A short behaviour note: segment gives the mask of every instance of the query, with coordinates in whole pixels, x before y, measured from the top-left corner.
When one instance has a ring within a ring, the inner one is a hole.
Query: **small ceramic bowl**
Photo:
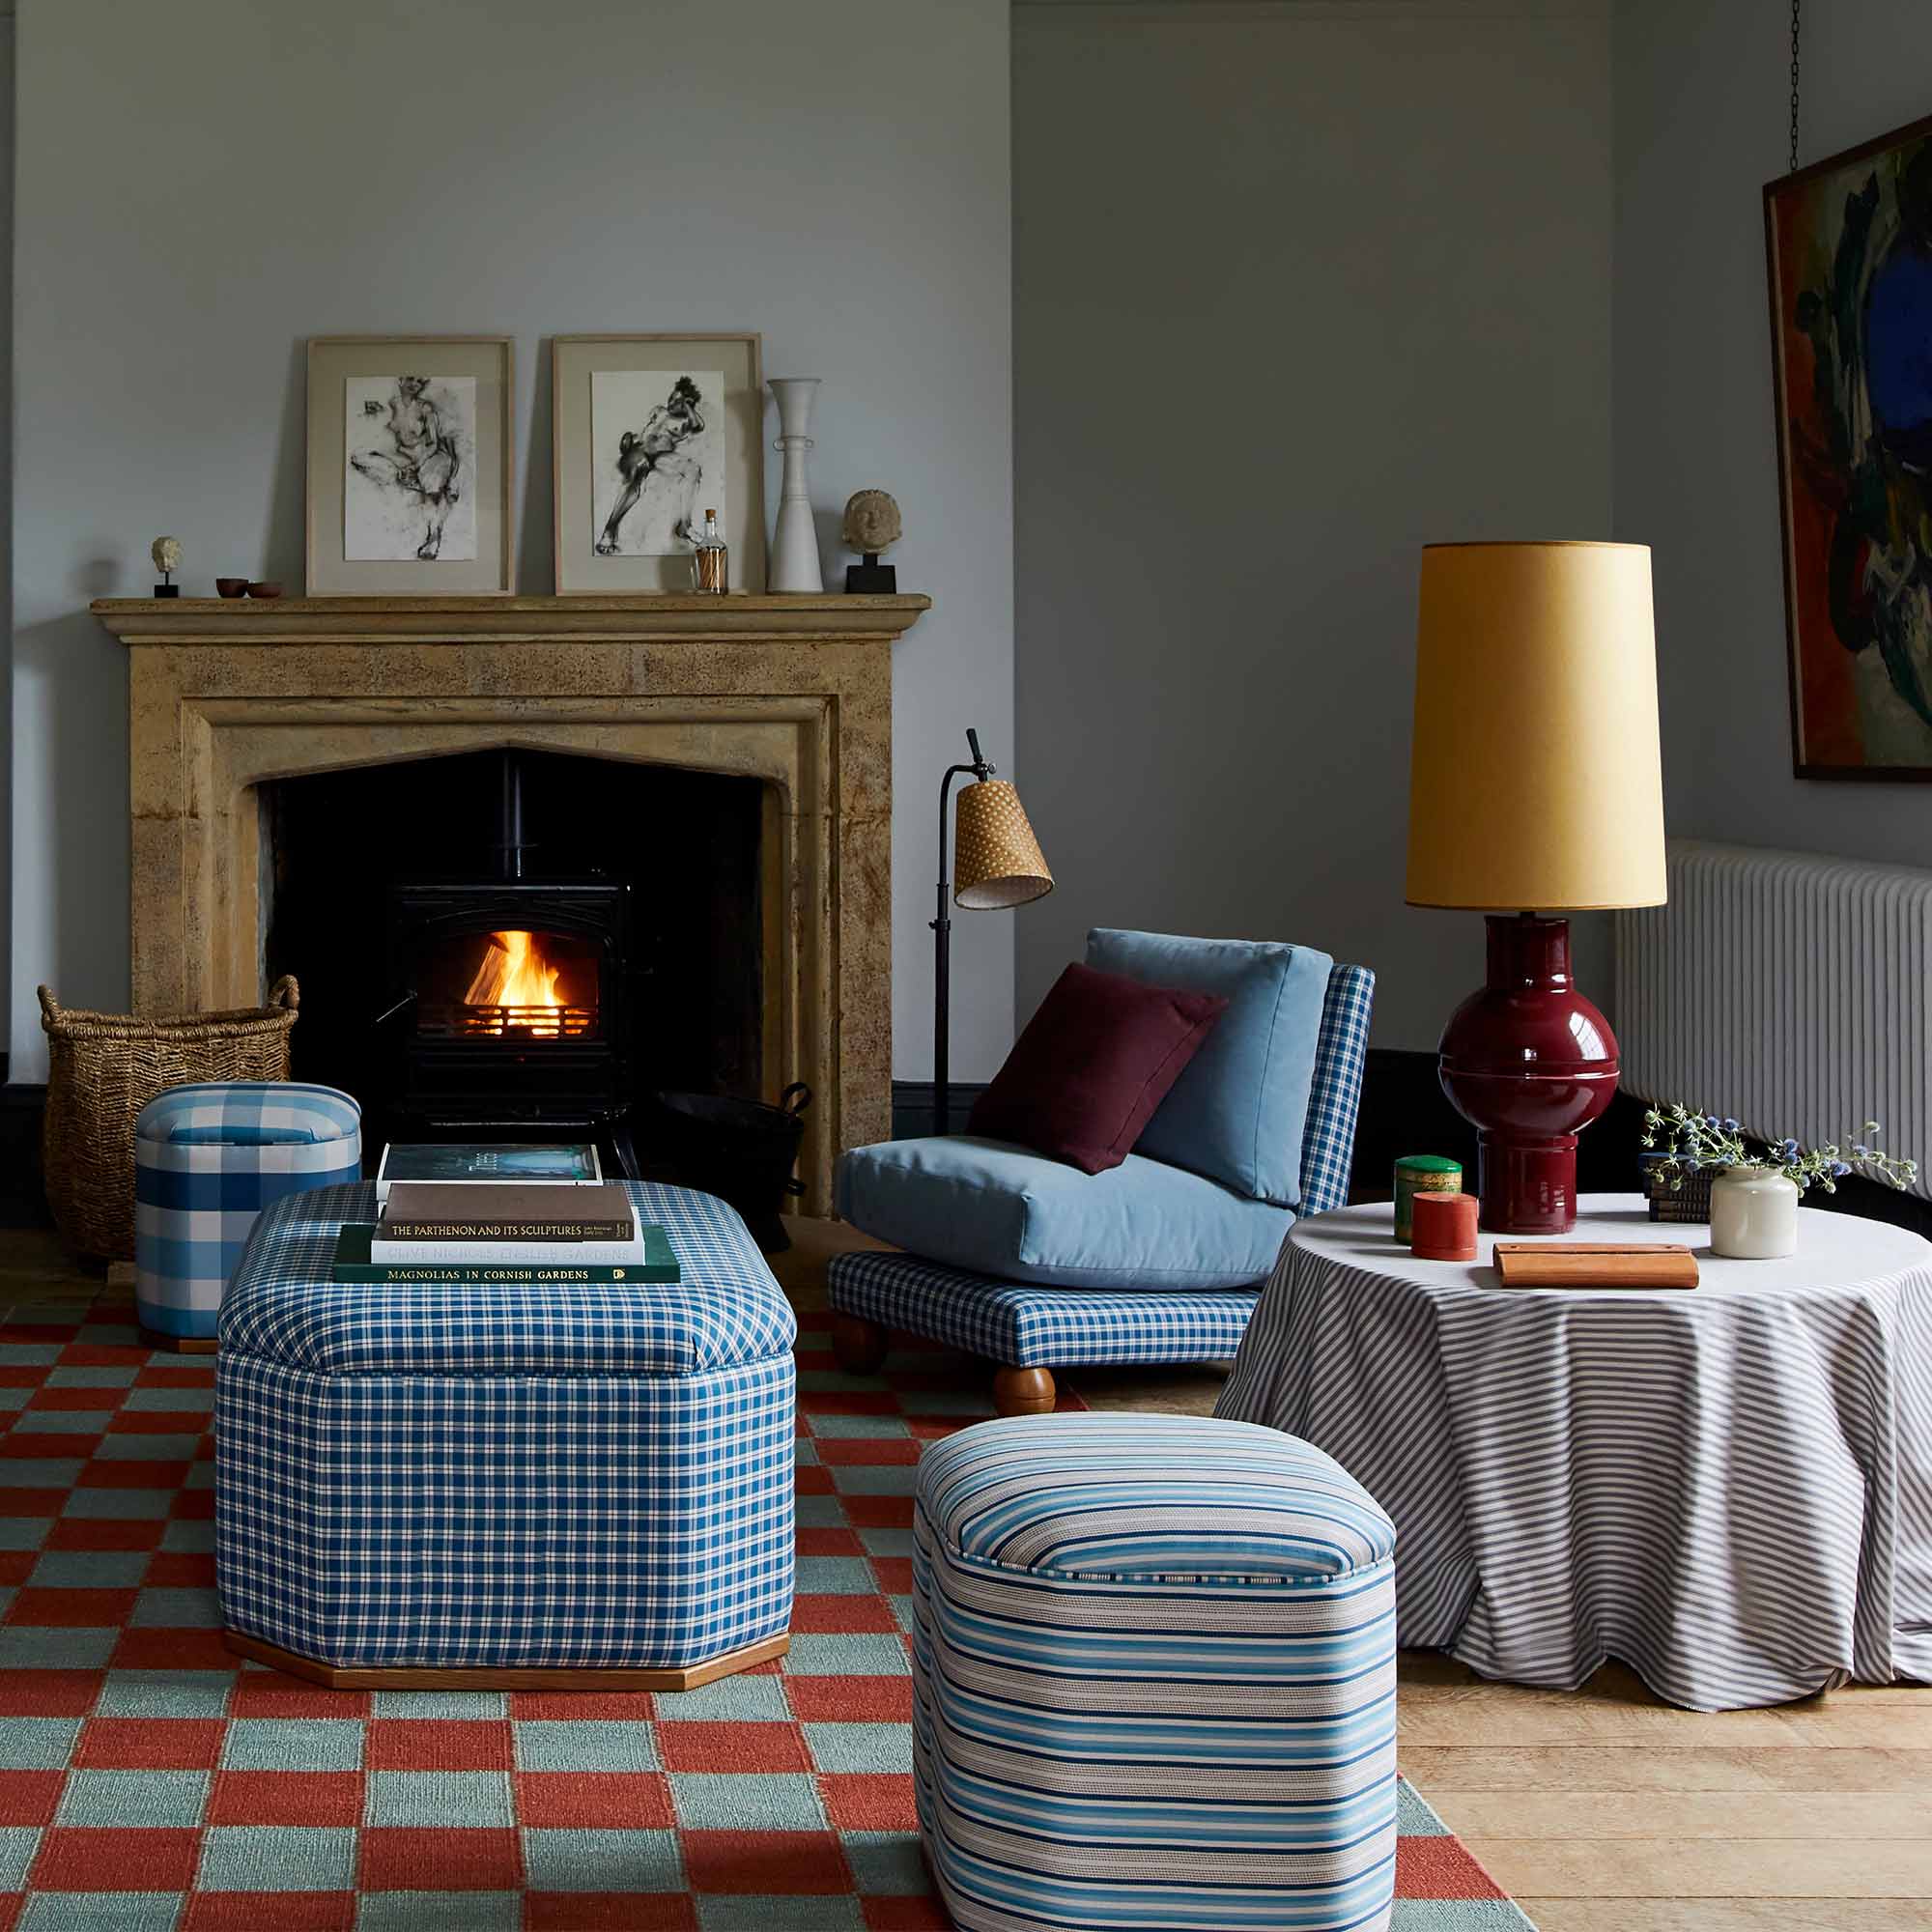
[[[218,596],[225,599],[238,599],[246,595],[249,585],[248,580],[230,577],[220,577],[215,579],[215,586]]]
[[[278,598],[283,594],[283,585],[280,582],[258,581],[247,583],[247,594],[254,599],[270,600]]]

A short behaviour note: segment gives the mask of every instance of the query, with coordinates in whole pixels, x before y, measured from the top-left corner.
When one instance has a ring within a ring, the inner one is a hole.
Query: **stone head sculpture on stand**
[[[180,569],[184,555],[184,548],[179,538],[161,535],[153,541],[150,552],[153,562],[161,575],[162,582],[155,586],[155,596],[162,598],[174,598],[180,595],[179,586],[172,582],[173,573]]]
[[[853,494],[845,507],[841,533],[846,546],[863,554],[864,562],[847,566],[845,589],[850,594],[895,594],[896,589],[895,567],[879,563],[879,555],[902,535],[902,520],[895,498],[881,489],[866,489]]]

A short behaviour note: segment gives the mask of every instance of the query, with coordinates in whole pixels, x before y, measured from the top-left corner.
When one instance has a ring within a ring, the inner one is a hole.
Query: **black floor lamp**
[[[953,903],[967,910],[1007,909],[1037,899],[1052,890],[1054,881],[1013,785],[994,778],[995,767],[981,754],[976,727],[966,731],[972,761],[948,767],[940,787],[940,859],[936,919],[930,923],[935,935],[934,1113],[936,1133],[950,1133],[950,890]],[[954,778],[969,774],[976,781],[959,792],[956,807],[956,888],[949,878],[948,803]]]

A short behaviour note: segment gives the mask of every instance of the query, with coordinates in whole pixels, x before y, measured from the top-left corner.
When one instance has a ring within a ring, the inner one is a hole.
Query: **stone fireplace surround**
[[[99,600],[93,612],[129,650],[132,989],[135,1011],[160,1013],[251,1005],[263,999],[263,855],[257,786],[281,778],[508,745],[759,778],[771,790],[777,840],[764,910],[770,1097],[794,1079],[814,1089],[801,1164],[807,1212],[829,1213],[832,1163],[842,1149],[888,1136],[891,1113],[891,646],[930,605],[923,596],[675,596]]]

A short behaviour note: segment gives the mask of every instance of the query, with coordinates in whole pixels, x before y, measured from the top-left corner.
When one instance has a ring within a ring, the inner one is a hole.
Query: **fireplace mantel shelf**
[[[620,596],[459,596],[412,598],[334,597],[316,599],[124,598],[96,600],[90,610],[126,646],[165,645],[392,642],[469,644],[484,641],[644,641],[684,637],[715,641],[890,642],[911,627],[931,605],[927,596],[662,594]]]

